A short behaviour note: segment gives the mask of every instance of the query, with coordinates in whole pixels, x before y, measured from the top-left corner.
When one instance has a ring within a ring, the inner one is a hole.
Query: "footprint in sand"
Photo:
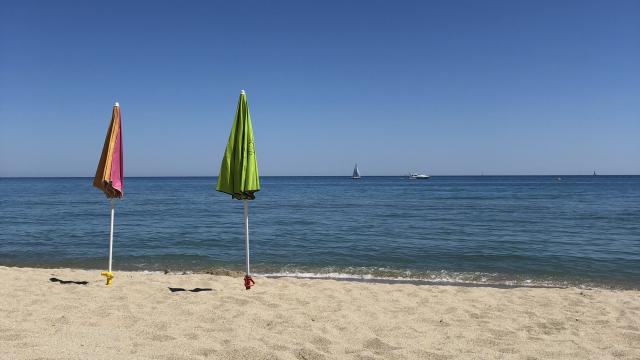
[[[201,348],[196,351],[197,354],[206,358],[214,358],[218,351],[216,349],[208,348]]]
[[[200,335],[199,335],[195,333],[187,333],[189,334],[185,334],[184,337],[186,339],[192,340],[196,340],[200,339]]]
[[[223,350],[217,353],[214,358],[217,359],[240,360],[252,359],[269,360],[279,360],[280,358],[276,355],[272,353],[267,353],[263,351],[265,350],[249,347],[240,347],[240,348],[229,350]]]
[[[310,342],[317,348],[321,351],[327,353],[329,353],[329,348],[332,343],[328,338],[320,336],[315,336]]]
[[[148,338],[151,340],[157,342],[165,342],[173,340],[177,339],[176,338],[169,335],[163,334],[155,334]]]
[[[4,342],[5,341],[17,341],[24,340],[25,338],[22,334],[15,332],[11,333],[0,333],[0,341]]]
[[[322,354],[314,350],[306,348],[304,348],[297,351],[296,351],[295,355],[297,359],[302,360],[323,360],[327,358]]]
[[[378,338],[371,338],[364,343],[363,346],[365,349],[373,352],[377,354],[384,354],[392,352],[394,350],[400,349],[400,347],[393,346],[384,342]]]

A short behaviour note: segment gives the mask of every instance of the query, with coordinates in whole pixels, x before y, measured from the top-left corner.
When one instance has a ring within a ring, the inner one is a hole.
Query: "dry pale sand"
[[[105,287],[97,271],[61,269],[0,268],[0,359],[362,359],[615,359],[640,359],[640,291],[518,288],[514,289],[398,284],[384,284],[323,280],[257,278],[257,286],[249,291],[243,290],[241,278],[206,275],[169,275],[154,273],[117,272],[113,287]],[[193,288],[213,288],[210,292],[170,292],[168,287]],[[89,281],[88,285],[64,284],[49,281],[50,276],[64,280]]]

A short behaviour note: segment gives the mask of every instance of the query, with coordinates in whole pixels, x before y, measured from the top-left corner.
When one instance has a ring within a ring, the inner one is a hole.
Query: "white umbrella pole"
[[[115,203],[114,199],[111,199],[111,217],[110,230],[109,249],[109,253],[108,272],[102,272],[101,275],[106,277],[106,285],[111,285],[113,280],[112,265],[112,255],[113,241],[114,223],[115,207]]]
[[[109,252],[109,258],[108,271],[112,273],[112,256],[113,240],[114,222],[115,206],[115,202],[112,198],[111,201],[111,216],[110,231]]]
[[[243,200],[244,206],[244,213],[245,247],[246,269],[246,275],[250,275],[250,270],[249,249],[249,229],[248,208],[248,202],[247,200]]]
[[[246,274],[244,280],[245,289],[249,290],[253,284],[256,284],[251,277],[250,272],[249,246],[249,240],[248,205],[248,201],[243,199],[244,211],[244,216],[245,238],[245,247],[246,269]]]

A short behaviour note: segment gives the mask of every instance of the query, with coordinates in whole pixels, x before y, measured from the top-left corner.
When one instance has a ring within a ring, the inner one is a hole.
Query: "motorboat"
[[[412,173],[409,175],[409,179],[429,179],[430,177],[431,176],[424,174]]]

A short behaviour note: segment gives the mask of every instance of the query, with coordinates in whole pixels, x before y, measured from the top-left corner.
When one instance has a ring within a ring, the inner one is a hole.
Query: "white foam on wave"
[[[253,275],[277,278],[283,277],[315,279],[374,282],[422,284],[426,285],[433,284],[472,286],[523,287],[568,288],[572,287],[580,289],[628,289],[620,286],[592,282],[579,279],[545,278],[532,278],[525,276],[511,275],[496,273],[472,272],[456,272],[443,270],[437,271],[418,271],[404,270],[382,267],[345,267],[331,266],[319,268],[299,268],[295,266],[289,265],[275,269],[254,272]],[[171,274],[181,274],[202,273],[202,271],[181,270],[177,271],[170,271]],[[146,274],[168,273],[165,271],[139,269],[134,271],[140,271]],[[229,271],[243,273],[240,269]]]
[[[373,281],[436,284],[451,284],[495,286],[510,286],[517,287],[521,286],[534,287],[567,287],[572,285],[565,282],[543,281],[535,281],[531,279],[518,280],[512,279],[496,279],[494,274],[470,273],[452,273],[443,271],[435,273],[420,274],[419,276],[414,276],[410,272],[406,272],[401,276],[392,276],[376,275],[369,273],[360,274],[337,272],[317,272],[295,271],[278,271],[274,272],[257,273],[256,275],[268,277],[285,277],[319,279],[351,280],[360,281]]]

